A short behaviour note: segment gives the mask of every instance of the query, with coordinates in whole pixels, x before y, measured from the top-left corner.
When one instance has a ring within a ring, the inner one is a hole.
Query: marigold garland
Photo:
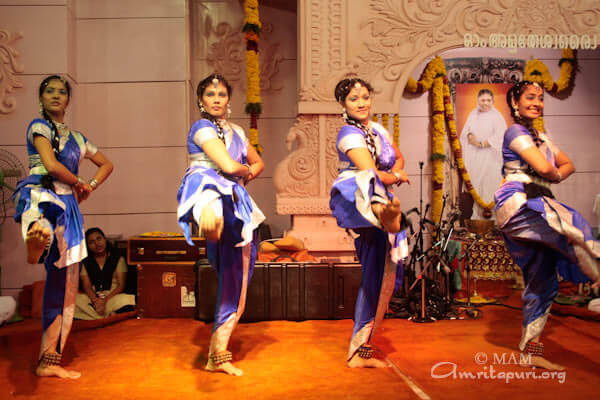
[[[258,0],[245,0],[244,5],[245,16],[244,23],[242,30],[245,34],[246,46],[246,103],[245,112],[250,114],[250,123],[249,136],[250,144],[253,145],[260,154],[264,150],[260,144],[259,145],[257,120],[262,111],[260,92],[260,68],[258,52],[258,41],[262,26],[259,19]]]
[[[393,139],[395,144],[399,145],[399,114],[394,114],[393,125]]]
[[[386,128],[384,129],[389,130],[389,114],[382,114],[382,125]]]
[[[568,88],[571,82],[574,71],[576,67],[576,60],[574,50],[567,48],[562,50],[562,57],[559,62],[560,70],[559,78],[555,83],[547,67],[542,61],[535,59],[529,61],[526,65],[524,73],[524,79],[536,82],[543,86],[546,91],[552,94],[557,94]],[[533,123],[533,127],[540,132],[545,132],[543,117],[539,116]]]
[[[445,159],[444,148],[445,127],[448,126],[450,146],[454,154],[459,172],[467,189],[476,203],[484,209],[491,210],[494,206],[494,201],[486,203],[477,192],[473,186],[469,175],[465,167],[462,150],[457,132],[446,69],[441,57],[436,57],[428,63],[419,81],[409,78],[405,88],[408,92],[417,93],[422,93],[431,89],[432,111],[432,153],[431,157],[433,169],[432,174],[432,219],[435,223],[440,221],[443,202],[443,188],[444,178],[443,163]],[[563,56],[559,63],[561,68],[559,81],[554,82],[546,66],[540,60],[532,60],[527,63],[525,70],[525,79],[540,83],[551,93],[558,93],[569,87],[576,64],[576,60],[572,49],[563,49]],[[542,117],[533,122],[535,128],[544,132]],[[394,121],[394,134],[396,134],[396,115]]]

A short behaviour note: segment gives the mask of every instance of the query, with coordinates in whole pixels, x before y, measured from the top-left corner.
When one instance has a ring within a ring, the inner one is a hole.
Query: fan
[[[25,174],[25,169],[22,164],[15,155],[0,148],[0,228],[7,217],[8,210],[13,207],[11,197],[17,183]]]

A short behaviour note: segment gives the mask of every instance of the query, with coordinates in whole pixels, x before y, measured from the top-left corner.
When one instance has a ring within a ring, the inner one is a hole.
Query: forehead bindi
[[[219,83],[215,88],[215,86],[211,84],[205,89],[205,93],[216,93],[214,92],[223,93],[223,92],[227,93],[227,88],[221,83]]]
[[[543,94],[543,90],[538,86],[534,85],[530,85],[525,89],[524,94],[531,94],[538,95],[538,96]]]

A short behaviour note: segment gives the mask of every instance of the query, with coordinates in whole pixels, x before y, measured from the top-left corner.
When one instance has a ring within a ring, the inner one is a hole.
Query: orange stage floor
[[[520,311],[505,307],[483,306],[483,316],[476,320],[445,320],[423,325],[400,319],[386,319],[374,340],[375,347],[386,354],[394,367],[386,369],[350,369],[345,366],[345,357],[352,326],[352,320],[274,321],[241,324],[234,334],[230,348],[233,352],[235,364],[244,370],[244,377],[233,377],[203,371],[212,325],[189,319],[127,319],[99,328],[76,329],[71,336],[64,357],[66,366],[84,373],[79,380],[72,381],[35,377],[31,372],[39,344],[40,329],[16,325],[0,328],[0,399],[203,399],[378,399],[495,399],[548,398],[579,399],[597,395],[600,378],[600,322],[598,317],[574,306],[558,306],[549,320],[544,337],[547,358],[568,367],[564,375],[544,376],[544,370],[525,369],[513,363],[520,357],[515,350],[520,334]],[[516,291],[508,301],[518,307],[520,300]],[[454,367],[457,374],[445,377]],[[517,377],[522,372],[529,372],[529,376]]]

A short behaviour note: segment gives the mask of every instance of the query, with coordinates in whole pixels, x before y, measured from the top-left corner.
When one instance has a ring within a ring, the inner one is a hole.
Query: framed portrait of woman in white
[[[501,174],[502,158],[502,143],[504,134],[511,119],[509,110],[505,100],[507,91],[513,85],[500,83],[466,83],[456,85],[456,115],[457,131],[461,145],[464,162],[474,188],[486,204],[494,200],[494,193],[499,186],[502,178]],[[481,219],[490,218],[489,212],[476,203],[473,204],[471,219]]]

